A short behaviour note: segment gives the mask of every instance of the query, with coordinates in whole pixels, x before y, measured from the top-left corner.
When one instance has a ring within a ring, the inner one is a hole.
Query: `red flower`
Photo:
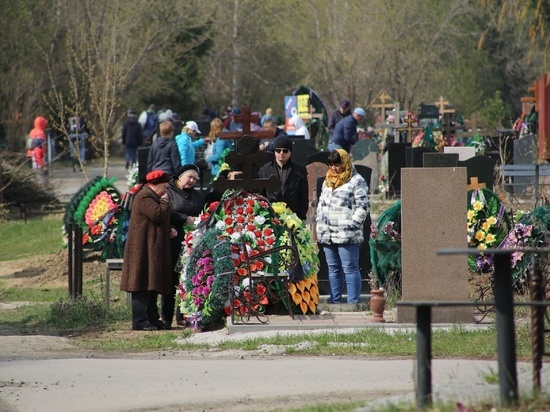
[[[271,228],[267,228],[263,230],[263,234],[266,236],[271,236],[273,234],[273,230]]]
[[[247,207],[246,209],[246,213],[250,215],[254,213],[254,211],[252,207]]]
[[[238,197],[236,200],[236,204],[240,206],[243,205],[244,201],[245,200],[241,197]]]
[[[266,239],[267,244],[269,245],[273,245],[275,243],[275,239],[271,237],[270,237]]]
[[[254,225],[249,223],[247,226],[247,230],[252,231],[254,231],[255,227]],[[256,233],[257,232],[259,231],[257,231],[256,230],[255,235],[258,236]]]
[[[242,215],[244,213],[244,209],[241,207],[240,207],[236,209],[236,214],[238,215]]]
[[[102,233],[102,229],[101,225],[97,224],[90,229],[90,233],[93,235],[98,235]]]
[[[254,206],[255,202],[253,199],[248,199],[247,202],[248,206]]]
[[[267,209],[267,203],[265,201],[261,201],[259,202],[261,207],[265,209],[266,207]]]
[[[238,215],[237,218],[237,222],[241,224],[245,222],[245,218],[241,215]]]
[[[277,218],[273,218],[273,223],[278,226],[280,225],[280,223],[278,219]]]
[[[232,216],[227,216],[224,221],[226,224],[227,225],[232,225],[233,221],[231,217]]]
[[[240,265],[241,261],[239,259],[233,258],[233,262],[235,266],[236,266]]]
[[[221,202],[217,201],[212,203],[211,203],[208,208],[209,213],[210,212],[213,212],[219,204]]]
[[[231,235],[234,231],[235,230],[231,227],[228,227],[226,230],[227,234]]]
[[[265,241],[262,239],[258,239],[257,243],[259,247],[265,246]]]
[[[248,273],[247,269],[240,267],[238,268],[237,269],[237,274],[240,276],[247,276],[248,274]]]
[[[261,231],[262,230],[255,230],[254,235],[255,233],[256,238],[260,238],[262,234]]]
[[[200,216],[200,220],[203,221],[208,219],[209,217],[209,215],[207,214],[201,214]]]

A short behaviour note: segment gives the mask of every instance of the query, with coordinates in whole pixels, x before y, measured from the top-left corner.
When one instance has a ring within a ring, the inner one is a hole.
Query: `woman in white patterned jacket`
[[[322,244],[328,267],[330,289],[330,303],[340,303],[345,279],[347,288],[347,303],[358,303],[361,289],[361,276],[359,268],[359,249],[364,240],[363,231],[363,224],[369,212],[368,184],[352,165],[350,155],[343,149],[337,149],[330,152],[328,161],[329,167],[318,204],[316,221],[317,225],[316,229],[318,242]]]

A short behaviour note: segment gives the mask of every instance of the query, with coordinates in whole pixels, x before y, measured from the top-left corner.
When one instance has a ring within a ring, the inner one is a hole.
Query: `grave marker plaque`
[[[440,167],[457,167],[459,155],[456,153],[451,153],[447,154],[443,153],[423,153],[423,167],[429,168]]]

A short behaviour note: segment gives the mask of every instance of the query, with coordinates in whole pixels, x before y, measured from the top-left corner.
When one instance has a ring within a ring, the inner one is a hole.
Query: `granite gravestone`
[[[493,190],[494,183],[494,179],[495,167],[496,163],[494,159],[488,156],[483,155],[479,155],[469,159],[465,161],[459,161],[458,164],[459,167],[466,167],[467,173],[468,183],[473,178],[477,178],[480,183],[484,183],[488,189]]]
[[[329,167],[324,163],[319,162],[315,162],[307,165],[306,167],[308,174],[307,178],[308,182],[308,189],[309,191],[308,196],[310,207],[308,211],[308,221],[311,225],[312,229],[313,241],[317,242],[316,241],[315,220],[315,213],[320,192],[318,192],[317,183],[319,178],[321,178],[323,182]]]
[[[469,289],[468,282],[469,273],[466,255],[438,255],[438,250],[444,248],[464,249],[467,242],[466,225],[466,184],[467,172],[465,168],[406,168],[402,170],[402,301],[467,301]],[[438,307],[432,309],[432,323],[460,323],[472,321],[473,309],[468,307]],[[397,312],[397,323],[415,323],[416,313],[415,308],[399,306]]]
[[[536,162],[536,141],[534,135],[526,135],[514,141],[513,146],[513,165],[534,165]],[[508,186],[509,190],[513,193],[521,194],[530,186],[534,186],[536,178],[527,176],[513,177],[514,186]]]
[[[318,152],[315,146],[315,139],[305,139],[301,137],[295,136],[290,137],[293,145],[292,156],[293,161],[304,166],[308,165],[308,157]]]
[[[458,163],[458,154],[454,153],[447,154],[441,153],[423,153],[423,167],[431,168],[436,167],[457,167]]]
[[[459,161],[464,161],[474,157],[475,155],[475,147],[467,147],[463,146],[461,147],[457,146],[455,147],[445,146],[444,148],[444,152],[445,154],[456,153],[459,155]]]
[[[401,197],[401,169],[406,167],[406,148],[411,147],[411,143],[388,143],[387,147],[388,153],[388,177],[389,185],[388,196]]]
[[[378,190],[379,172],[379,152],[378,145],[373,141],[369,139],[358,141],[354,146],[352,152],[353,164],[356,166],[360,165],[365,166],[371,169],[370,179],[367,183],[372,194]]]
[[[329,151],[322,151],[309,155],[307,158],[307,164],[311,164],[317,162],[322,163],[328,166],[328,157],[330,153]]]
[[[438,153],[435,149],[428,147],[406,147],[406,167],[423,167],[423,157],[425,153]]]

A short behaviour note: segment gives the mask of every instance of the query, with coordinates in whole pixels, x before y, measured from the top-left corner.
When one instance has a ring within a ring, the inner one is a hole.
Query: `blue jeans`
[[[337,245],[333,244],[323,246],[324,251],[328,267],[328,271],[330,287],[330,303],[340,303],[342,295],[345,278],[347,290],[347,303],[359,303],[361,288],[361,276],[359,268],[359,256],[360,244],[349,244]]]
[[[126,163],[130,166],[137,163],[137,156],[138,148],[136,147],[128,147],[127,145],[126,149],[125,156]]]
[[[85,133],[82,133],[78,134],[71,134],[70,137],[71,141],[75,146],[78,145],[80,158],[83,163],[85,162],[85,156],[86,152],[85,145],[86,134]]]

